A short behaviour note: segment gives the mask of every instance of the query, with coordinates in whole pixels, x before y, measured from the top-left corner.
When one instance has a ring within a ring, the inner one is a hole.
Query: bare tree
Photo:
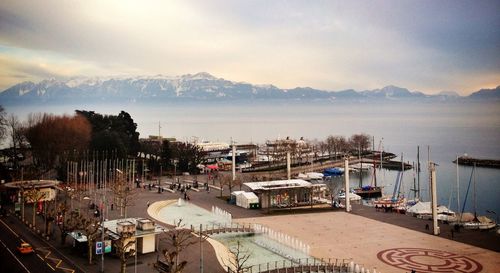
[[[92,265],[93,257],[93,245],[96,239],[101,235],[100,230],[101,232],[101,223],[98,218],[92,216],[88,216],[80,215],[80,221],[78,225],[78,226],[84,230],[86,237],[87,235],[88,257],[88,263]]]
[[[33,203],[32,219],[32,223],[33,227],[35,227],[36,215],[36,208],[39,201],[46,197],[47,193],[42,191],[34,186],[32,186],[32,187],[25,191],[24,190],[25,200],[28,202]]]
[[[65,204],[60,204],[56,209],[56,217],[57,225],[60,231],[61,239],[61,245],[64,245],[66,241],[66,237],[68,233],[73,231],[77,229],[80,225],[79,221],[81,217],[79,212],[75,211],[67,211]]]
[[[221,173],[219,176],[218,181],[219,179],[220,195],[222,198],[223,194],[223,190],[224,186],[228,186],[230,192],[232,192],[233,181],[232,180],[232,175]]]
[[[129,257],[133,256],[136,252],[138,250],[130,248],[136,243],[136,237],[133,236],[133,232],[122,232],[121,234],[120,232],[120,237],[115,245],[116,246],[117,254],[120,260],[120,273],[126,273],[126,263]]]
[[[328,146],[326,142],[324,141],[320,141],[318,145],[318,148],[321,154],[321,156],[324,156],[325,154],[328,150]]]
[[[360,134],[355,134],[350,137],[349,142],[352,148],[358,150],[358,152],[362,152],[368,149],[371,145],[371,139],[369,135],[362,133]]]
[[[120,215],[126,218],[127,216],[127,207],[133,206],[135,203],[135,198],[138,192],[135,186],[128,182],[126,178],[125,178],[121,172],[116,177],[115,181],[111,184],[116,206],[120,208]]]
[[[169,269],[169,273],[181,273],[184,269],[188,262],[180,258],[180,254],[188,247],[197,243],[198,241],[192,233],[190,229],[187,229],[182,226],[182,219],[175,223],[175,228],[165,231],[166,239],[169,246],[168,248],[162,250],[166,262]],[[158,271],[160,267],[158,262],[154,266]]]
[[[23,145],[24,141],[24,129],[22,124],[16,115],[11,114],[5,119],[4,124],[5,122],[6,129],[9,135],[9,140],[11,147],[11,151],[10,156],[12,161],[14,165],[14,170],[18,171],[19,162],[18,160],[19,156],[19,152]]]
[[[7,125],[6,114],[5,110],[1,104],[0,106],[0,140],[2,140],[6,132],[6,130],[5,126]]]
[[[247,265],[247,262],[251,256],[251,254],[248,249],[244,249],[239,240],[236,242],[236,246],[228,247],[229,253],[230,253],[232,257],[231,256],[228,262],[230,263],[226,265],[228,268],[228,272],[241,273],[247,272],[247,269],[251,267]]]

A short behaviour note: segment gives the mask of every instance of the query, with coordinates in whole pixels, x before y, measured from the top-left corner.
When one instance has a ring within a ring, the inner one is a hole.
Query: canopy
[[[242,207],[246,208],[250,208],[250,204],[254,204],[259,203],[259,200],[257,196],[252,192],[242,192],[236,196],[236,205]]]

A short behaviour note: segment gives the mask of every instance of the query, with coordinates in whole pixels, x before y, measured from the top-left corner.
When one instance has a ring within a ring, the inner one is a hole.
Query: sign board
[[[97,242],[96,243],[96,255],[98,255],[103,254],[103,242],[99,242],[101,241]]]
[[[111,253],[112,248],[111,241],[112,240],[105,240],[104,243],[104,253]]]

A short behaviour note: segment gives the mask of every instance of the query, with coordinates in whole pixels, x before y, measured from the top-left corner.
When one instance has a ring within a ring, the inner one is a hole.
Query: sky
[[[175,76],[204,71],[221,78],[258,84],[272,84],[281,88],[308,87],[335,91],[347,89],[365,90],[394,85],[430,94],[446,91],[455,91],[464,95],[483,88],[494,88],[500,84],[500,1],[403,1],[303,1],[265,0],[243,1],[226,0],[202,1],[132,1],[128,0],[106,1],[50,1],[3,0],[0,4],[0,91],[22,81],[38,81],[49,78],[66,78],[79,76],[148,75],[161,75]]]

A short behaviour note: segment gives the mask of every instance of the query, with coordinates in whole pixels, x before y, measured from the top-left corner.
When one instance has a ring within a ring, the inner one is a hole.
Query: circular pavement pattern
[[[377,254],[378,259],[387,264],[407,271],[414,270],[419,273],[443,272],[454,273],[452,272],[465,273],[476,273],[482,271],[482,265],[476,261],[465,256],[439,250],[416,248],[395,248],[383,250]]]

